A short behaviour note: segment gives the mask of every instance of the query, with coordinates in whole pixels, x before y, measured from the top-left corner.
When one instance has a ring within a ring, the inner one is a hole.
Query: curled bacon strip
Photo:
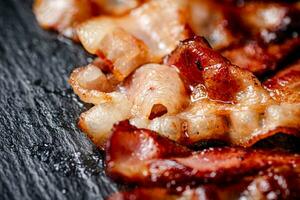
[[[178,187],[174,190],[165,188],[140,188],[127,192],[120,192],[113,195],[108,200],[130,200],[132,199],[141,200],[145,199],[150,200],[179,200],[183,199],[188,200],[221,200],[244,199],[267,199],[271,197],[274,199],[300,199],[300,194],[298,190],[298,186],[300,183],[300,172],[287,166],[279,168],[273,168],[253,177],[247,177],[241,180],[236,183],[223,185],[214,185],[206,184],[192,188]]]
[[[86,21],[77,27],[77,33],[80,41],[85,49],[89,52],[97,55],[104,60],[109,66],[110,71],[118,81],[122,81],[137,68],[142,65],[148,63],[159,63],[163,57],[172,51],[180,41],[189,37],[191,31],[186,27],[185,14],[186,10],[183,1],[179,0],[163,0],[159,1],[150,1],[134,9],[129,13],[123,16],[118,17],[108,16],[101,16]]]
[[[299,116],[298,111],[299,105],[295,103],[287,104],[288,102],[282,101],[276,102],[270,95],[261,85],[259,81],[249,72],[233,65],[218,53],[212,50],[204,39],[199,37],[183,41],[166,60],[167,64],[174,66],[178,69],[185,83],[191,88],[192,94],[192,104],[183,112],[179,114],[179,118],[186,122],[181,123],[186,128],[177,128],[178,132],[183,132],[182,136],[187,136],[180,139],[192,144],[197,141],[205,139],[218,138],[227,141],[232,144],[244,146],[249,146],[262,139],[281,132],[298,135],[299,125]],[[162,131],[156,130],[160,133]]]
[[[199,36],[184,41],[173,51],[165,61],[167,65],[149,64],[139,67],[123,82],[117,82],[109,72],[107,64],[96,63],[87,67],[74,71],[71,76],[70,83],[82,100],[98,106],[82,115],[79,126],[93,138],[101,138],[102,143],[111,133],[112,125],[121,120],[129,119],[130,123],[140,128],[147,128],[178,142],[187,145],[193,145],[199,141],[217,139],[236,145],[248,147],[260,140],[278,133],[292,134],[299,136],[300,121],[299,104],[283,98],[279,99],[274,96],[270,88],[265,89],[253,74],[232,64],[217,52],[213,51],[205,40]],[[298,78],[291,82],[285,82],[289,88],[287,97],[298,100],[297,91]]]
[[[111,95],[107,92],[113,91],[115,88],[115,81],[111,78],[102,72],[102,71],[99,67],[94,64],[89,64],[88,66],[75,69],[72,73],[70,77],[69,82],[72,86],[75,93],[79,96],[82,101],[89,103],[98,104],[100,103],[109,101],[111,99]]]
[[[79,121],[79,125],[82,130],[87,133],[98,146],[103,147],[104,143],[109,136],[114,123],[127,119],[133,118],[137,118],[141,120],[146,119],[153,119],[166,114],[175,114],[179,112],[187,106],[189,102],[189,97],[185,90],[184,84],[175,68],[165,65],[153,64],[149,64],[142,66],[138,69],[121,85],[109,74],[103,73],[106,69],[106,65],[99,61],[82,68],[77,69],[72,73],[69,81],[75,91],[84,102],[96,104],[88,111],[82,114]],[[172,99],[169,98],[171,95]]]
[[[185,39],[190,35],[190,32],[186,25],[185,15],[186,11],[186,6],[184,6],[184,1],[180,0],[162,0],[158,1],[150,1],[134,9],[129,13],[121,17],[105,16],[101,16],[87,21],[81,24],[78,28],[78,32],[79,38],[85,49],[91,53],[95,54],[97,50],[102,50],[101,42],[107,38],[104,37],[109,37],[108,35],[117,28],[121,29],[143,42],[149,48],[152,59],[160,61],[162,57],[169,53],[173,50],[180,40]],[[145,60],[146,63],[149,60]]]
[[[144,129],[138,129],[130,125],[127,121],[120,123],[114,127],[114,131],[107,145],[106,155],[107,172],[111,177],[133,183],[155,186],[156,185],[164,185],[171,186],[185,183],[200,182],[219,182],[230,181],[238,179],[242,176],[254,174],[259,171],[272,167],[287,165],[299,169],[300,165],[300,156],[261,150],[257,150],[233,148],[212,148],[193,153],[184,147],[174,143],[165,138],[160,137],[154,132]]]

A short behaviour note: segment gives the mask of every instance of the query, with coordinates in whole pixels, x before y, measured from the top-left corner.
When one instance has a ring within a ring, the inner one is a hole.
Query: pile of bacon
[[[79,126],[93,141],[98,147],[106,150],[106,170],[108,175],[114,179],[124,183],[130,183],[138,188],[115,194],[110,199],[267,199],[300,199],[300,154],[282,149],[257,148],[256,144],[269,139],[279,134],[297,139],[300,135],[300,57],[296,55],[300,47],[300,3],[292,1],[218,0],[209,1],[205,0],[35,0],[34,11],[40,25],[45,28],[56,30],[62,34],[82,43],[83,47],[90,53],[96,55],[95,60],[87,66],[75,69],[72,73],[69,81],[74,91],[84,102],[94,104],[92,108],[80,116]],[[217,141],[222,141],[223,147],[210,147]],[[199,144],[206,144],[204,148],[199,148]]]

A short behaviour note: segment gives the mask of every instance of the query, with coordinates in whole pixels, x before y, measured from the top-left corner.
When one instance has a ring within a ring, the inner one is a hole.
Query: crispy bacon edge
[[[124,121],[114,126],[114,131],[107,145],[106,152],[106,171],[109,176],[116,180],[120,180],[129,183],[136,183],[148,186],[172,186],[187,183],[200,183],[211,182],[216,183],[237,180],[244,176],[253,174],[271,167],[276,167],[286,165],[299,169],[300,165],[300,156],[296,154],[291,154],[262,150],[258,150],[226,147],[222,148],[211,148],[198,152],[192,152],[188,149],[160,136],[156,133],[145,129],[139,129],[130,125],[128,121]]]
[[[174,199],[197,200],[195,199],[204,200],[224,200],[239,199],[243,198],[248,199],[248,198],[255,199],[268,199],[268,197],[272,196],[276,199],[300,199],[300,193],[298,190],[298,186],[300,183],[300,172],[287,166],[278,168],[272,168],[260,173],[257,175],[244,178],[238,181],[230,184],[221,184],[217,185],[207,184],[201,185],[194,187],[184,186],[180,186],[175,189],[155,187],[156,188],[147,188],[143,187],[128,191],[118,192],[107,198],[110,200],[129,200],[133,199],[140,200],[138,199],[159,200],[169,199],[176,200]]]

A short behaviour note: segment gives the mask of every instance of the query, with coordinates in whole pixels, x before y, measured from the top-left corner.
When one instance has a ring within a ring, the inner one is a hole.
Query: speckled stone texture
[[[83,133],[76,126],[77,119],[80,113],[88,108],[88,104],[83,106],[73,93],[67,82],[68,76],[74,67],[84,65],[91,59],[80,46],[54,33],[42,30],[37,24],[31,9],[32,0],[0,0],[0,134],[0,200],[29,199],[44,200],[49,199],[104,199],[118,187],[104,175],[103,166],[103,152],[99,151]]]

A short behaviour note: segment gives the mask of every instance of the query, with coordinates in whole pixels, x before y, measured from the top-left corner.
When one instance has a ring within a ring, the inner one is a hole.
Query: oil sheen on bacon
[[[233,65],[226,59],[216,52],[211,49],[203,38],[196,37],[196,38],[187,40],[181,43],[166,60],[167,64],[174,66],[180,71],[181,76],[185,82],[191,88],[194,99],[193,103],[184,112],[180,113],[180,118],[186,120],[186,128],[184,133],[187,137],[187,141],[192,142],[206,138],[204,131],[212,133],[207,137],[220,137],[224,140],[228,139],[230,143],[243,146],[248,146],[265,137],[281,132],[298,135],[299,131],[299,103],[275,99],[262,87],[260,83],[252,74]],[[203,129],[203,125],[211,123],[212,126],[206,125],[207,129]],[[294,89],[290,94],[298,92]],[[223,127],[218,130],[217,127]]]
[[[157,133],[144,129],[139,129],[129,124],[128,121],[123,121],[114,127],[114,131],[107,145],[106,154],[106,171],[111,177],[115,179],[147,186],[164,186],[173,187],[186,184],[192,185],[198,183],[213,183],[228,182],[240,179],[244,176],[255,174],[260,171],[275,167],[288,166],[299,173],[300,161],[300,156],[296,154],[291,154],[275,152],[270,150],[258,150],[226,147],[220,148],[210,148],[197,152],[193,152],[186,148],[158,135]]]
[[[271,91],[271,95],[279,101],[284,101],[292,103],[300,103],[300,60],[298,60],[298,61],[285,69],[277,73],[275,76],[268,79],[263,83],[266,88]]]
[[[92,63],[74,70],[71,75],[69,81],[74,91],[84,102],[94,104],[92,108],[81,114],[78,124],[97,146],[106,150],[106,173],[115,180],[136,184],[139,188],[129,191],[116,193],[109,199],[261,199],[299,199],[300,169],[300,155],[272,150],[260,150],[251,148],[256,142],[279,133],[300,137],[300,61],[292,63],[293,57],[300,47],[299,3],[292,1],[285,2],[281,1],[192,0],[36,0],[33,8],[38,22],[43,28],[55,30],[67,37],[80,41],[86,50],[97,57]],[[194,151],[189,149],[199,142],[220,140],[230,146]],[[265,78],[267,72],[269,77],[262,84],[255,75]],[[273,76],[269,76],[275,71],[279,71]]]
[[[268,1],[261,2],[255,1],[190,0],[186,1],[178,0],[117,0],[36,0],[34,4],[34,10],[37,20],[42,27],[56,30],[66,36],[77,40],[78,36],[83,45],[89,52],[94,53],[99,50],[102,56],[106,56],[109,60],[111,51],[107,52],[102,49],[103,45],[99,44],[103,37],[115,29],[121,28],[129,34],[144,42],[150,51],[150,57],[143,57],[145,63],[152,61],[158,62],[162,56],[170,52],[179,41],[194,33],[206,37],[214,49],[219,51],[233,63],[241,67],[249,70],[260,76],[281,66],[281,62],[288,61],[288,57],[299,49],[299,37],[300,27],[298,21],[300,10],[299,6],[296,2]],[[112,63],[116,58],[111,58]]]
[[[83,101],[96,105],[88,111],[82,114],[79,121],[79,125],[83,131],[89,135],[98,146],[103,147],[105,139],[109,137],[113,124],[119,121],[132,118],[137,118],[141,120],[154,118],[168,113],[175,114],[179,112],[187,106],[189,101],[188,95],[181,79],[175,68],[165,65],[153,64],[149,64],[142,66],[134,72],[130,78],[123,83],[116,86],[114,84],[114,79],[108,74],[101,73],[101,66],[99,67],[94,64],[74,71],[71,76],[70,83],[75,91]]]
[[[112,195],[108,200],[132,200],[130,199],[142,200],[146,199],[153,200],[183,200],[181,199],[190,200],[223,200],[246,199],[258,200],[271,198],[274,199],[299,199],[300,195],[298,190],[298,186],[300,183],[300,177],[299,170],[286,166],[273,168],[260,172],[258,175],[241,178],[240,180],[230,184],[203,184],[199,186],[192,187],[186,186],[179,186],[174,189],[157,187],[151,188],[138,188],[130,191],[120,192]]]
[[[96,104],[95,108],[82,115],[79,123],[81,128],[92,138],[108,138],[113,124],[121,120],[129,119],[130,123],[140,128],[147,128],[182,144],[189,145],[205,140],[221,140],[233,145],[250,146],[262,139],[278,133],[292,134],[299,136],[300,119],[299,112],[299,102],[287,100],[287,98],[276,98],[273,91],[263,87],[257,78],[251,73],[232,64],[217,52],[212,50],[206,40],[200,37],[195,37],[184,41],[166,58],[164,65],[152,64],[144,65],[135,70],[123,82],[119,82],[106,64],[89,66],[73,72],[70,81],[75,91],[83,101]],[[118,110],[115,102],[121,102],[124,101],[124,109],[127,113],[116,118],[111,118]],[[298,91],[296,87],[287,93],[281,93],[297,99]],[[295,79],[293,83],[288,81],[286,84],[296,85],[299,80]],[[107,119],[113,120],[109,123],[103,124]],[[109,105],[112,109],[103,110]],[[122,97],[121,101],[113,98]],[[94,113],[102,113],[100,116]]]

